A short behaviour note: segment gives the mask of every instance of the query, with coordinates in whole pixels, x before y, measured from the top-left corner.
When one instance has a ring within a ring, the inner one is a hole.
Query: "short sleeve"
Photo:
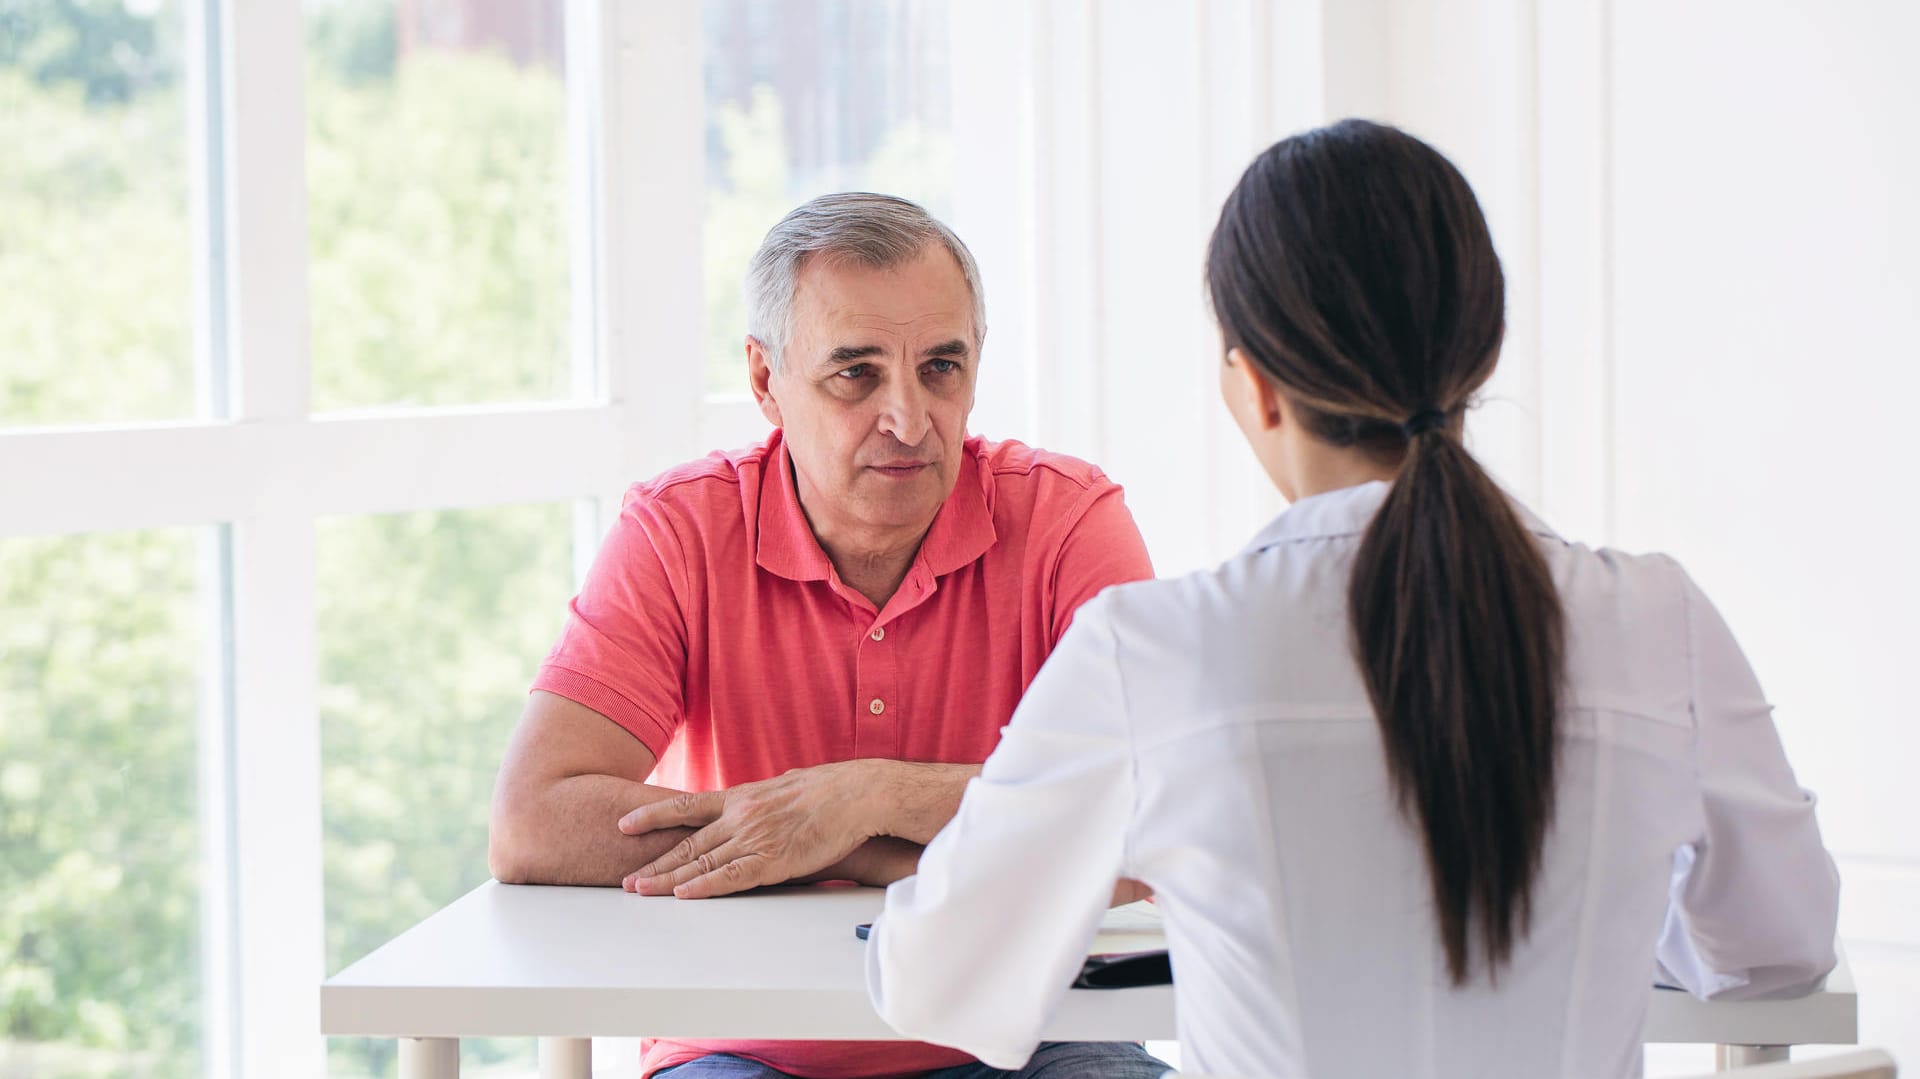
[[[1833,965],[1839,882],[1834,865],[1824,846],[1815,816],[1815,798],[1797,784],[1757,679],[1720,613],[1689,579],[1685,588],[1696,741],[1696,771],[1704,822],[1700,838],[1677,852],[1667,922],[1657,950],[1663,977],[1703,998],[1732,999],[1800,995],[1814,990]]]
[[[563,696],[607,716],[641,741],[659,759],[682,719],[687,649],[686,621],[680,599],[686,575],[684,550],[666,514],[642,488],[630,493],[619,519],[605,539],[578,595],[573,599],[563,632],[535,678],[532,688]]]
[[[1145,543],[1126,505],[1121,487],[1101,478],[1089,494],[1089,502],[1062,540],[1053,573],[1052,612],[1048,645],[1055,646],[1062,640],[1080,607],[1110,585],[1153,578],[1153,569]]]
[[[961,1049],[998,1068],[1016,1069],[1024,1065],[1083,961],[1126,862],[1125,847],[1134,805],[1133,759],[1113,633],[1101,600],[1092,604],[1034,681],[979,777],[970,781],[957,814],[924,851],[917,874],[891,885],[867,952],[868,991],[881,1017],[904,1036]]]

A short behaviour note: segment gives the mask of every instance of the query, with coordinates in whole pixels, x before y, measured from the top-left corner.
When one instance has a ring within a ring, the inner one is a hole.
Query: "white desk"
[[[587,1077],[591,1037],[886,1039],[895,1037],[871,1009],[864,984],[863,948],[852,927],[872,920],[882,904],[882,890],[845,887],[775,889],[718,900],[692,901],[635,896],[616,889],[507,886],[488,882],[324,983],[321,990],[321,1032],[326,1035],[399,1037],[402,1079],[456,1077],[459,1037],[539,1036],[543,1076]],[[1654,989],[1646,1040],[1774,1047],[1807,1043],[1852,1043],[1857,1039],[1855,994],[1843,957],[1825,992],[1794,1001],[1707,1005],[1679,992]],[[1165,1040],[1175,1038],[1172,988],[1071,991],[1044,1036],[1060,1040]],[[1094,950],[1133,950],[1149,943],[1107,935]],[[1735,1062],[1784,1056],[1783,1048],[1730,1054]]]

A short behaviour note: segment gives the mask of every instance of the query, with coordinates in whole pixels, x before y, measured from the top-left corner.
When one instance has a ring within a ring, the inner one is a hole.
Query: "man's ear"
[[[1258,430],[1272,430],[1281,426],[1286,410],[1280,392],[1240,348],[1232,348],[1227,355],[1227,362],[1234,373],[1231,377],[1242,415],[1249,418]]]
[[[763,416],[775,427],[783,427],[779,405],[772,392],[771,381],[773,374],[770,357],[763,343],[749,334],[745,340],[745,346],[751,390]]]

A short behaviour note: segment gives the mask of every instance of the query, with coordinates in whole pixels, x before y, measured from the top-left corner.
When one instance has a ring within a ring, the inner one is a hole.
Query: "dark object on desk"
[[[1165,948],[1147,951],[1089,956],[1073,984],[1073,988],[1110,989],[1172,984],[1173,980],[1169,954]]]
[[[1173,980],[1169,955],[1165,949],[1126,953],[1089,955],[1071,988],[1109,989],[1171,984]],[[870,940],[871,922],[855,925],[855,936],[862,940]]]

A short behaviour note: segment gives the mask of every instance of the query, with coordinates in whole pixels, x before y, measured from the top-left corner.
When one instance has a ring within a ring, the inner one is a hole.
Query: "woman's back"
[[[887,898],[868,972],[881,1013],[902,1033],[968,1048],[999,1068],[1023,1062],[1086,944],[1115,875],[1145,881],[1168,913],[1186,1063],[1203,1072],[1252,1075],[1633,1075],[1657,952],[1671,979],[1701,995],[1732,996],[1805,991],[1830,967],[1838,883],[1752,673],[1718,614],[1673,562],[1569,546],[1514,506],[1465,445],[1465,415],[1494,372],[1505,329],[1505,280],[1488,226],[1464,177],[1435,149],[1392,127],[1352,119],[1283,140],[1255,159],[1227,199],[1207,252],[1209,297],[1222,329],[1222,400],[1264,471],[1293,506],[1244,553],[1209,573],[1113,588],[1080,609],[952,821]],[[996,918],[993,903],[1011,886],[1024,899],[1017,919]]]
[[[1379,1075],[1631,1075],[1639,1072],[1639,1039],[1678,850],[1699,843],[1705,851],[1660,957],[1697,991],[1736,995],[1808,989],[1830,965],[1835,884],[1806,796],[1793,784],[1759,693],[1724,626],[1674,562],[1571,546],[1531,519],[1567,616],[1567,670],[1554,812],[1532,898],[1531,928],[1490,984],[1483,969],[1464,987],[1451,986],[1419,832],[1400,810],[1388,778],[1378,725],[1346,634],[1348,572],[1363,529],[1386,494],[1377,482],[1309,498],[1282,516],[1242,554],[1213,571],[1111,590],[1104,607],[1123,684],[1137,788],[1125,841],[1127,874],[1151,884],[1168,919],[1187,1068],[1224,1074]],[[1703,957],[1684,926],[1691,921],[1719,948]]]

